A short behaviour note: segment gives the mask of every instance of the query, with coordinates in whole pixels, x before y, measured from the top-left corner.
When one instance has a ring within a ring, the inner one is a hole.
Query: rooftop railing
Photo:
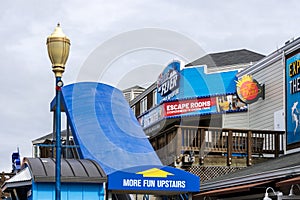
[[[164,164],[169,165],[173,163],[175,159],[181,157],[184,155],[191,155],[199,157],[199,163],[202,164],[206,156],[212,154],[219,154],[227,157],[227,165],[231,165],[232,157],[235,156],[241,156],[246,157],[247,165],[251,165],[252,156],[267,156],[278,157],[283,151],[283,139],[284,131],[257,130],[237,129],[206,127],[182,126],[177,125],[158,134],[150,138],[150,141],[163,163]]]

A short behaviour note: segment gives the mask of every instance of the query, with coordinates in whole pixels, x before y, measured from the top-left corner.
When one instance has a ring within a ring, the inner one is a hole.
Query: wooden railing
[[[227,164],[230,165],[233,155],[239,155],[247,157],[247,165],[251,165],[251,159],[253,155],[263,156],[267,155],[273,155],[274,157],[278,157],[280,153],[283,153],[283,131],[255,130],[218,128],[206,127],[182,126],[175,126],[157,135],[150,138],[151,143],[164,164],[171,164],[176,157],[192,152],[195,156],[199,156],[199,162],[203,162],[205,156],[212,153],[217,154],[221,154],[227,156]]]

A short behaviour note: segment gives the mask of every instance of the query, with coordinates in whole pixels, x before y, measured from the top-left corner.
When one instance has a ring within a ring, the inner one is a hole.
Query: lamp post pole
[[[60,200],[61,198],[61,154],[61,90],[60,81],[62,84],[61,77],[56,77],[56,107],[55,111],[56,123],[56,162],[55,179],[56,187],[55,185],[55,190],[56,200]]]
[[[55,121],[56,143],[56,151],[55,182],[55,194],[56,200],[61,200],[61,88],[63,85],[61,78],[65,68],[65,64],[68,58],[70,45],[70,41],[67,37],[62,31],[59,23],[54,31],[47,39],[47,46],[48,54],[52,64],[52,70],[54,73],[56,78],[55,82],[56,98]]]

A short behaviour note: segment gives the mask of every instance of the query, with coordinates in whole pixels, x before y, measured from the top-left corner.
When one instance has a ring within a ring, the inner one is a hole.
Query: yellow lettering
[[[299,72],[300,64],[300,60],[297,60],[297,75]]]
[[[289,76],[292,77],[299,74],[300,72],[300,60],[296,60],[298,61],[295,61],[289,65]]]

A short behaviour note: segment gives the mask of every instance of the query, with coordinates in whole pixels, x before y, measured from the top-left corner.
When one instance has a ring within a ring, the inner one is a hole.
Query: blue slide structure
[[[79,153],[81,158],[92,159],[98,162],[106,173],[109,174],[113,172],[131,167],[135,167],[139,165],[162,165],[162,164],[130,108],[121,91],[111,86],[105,84],[90,82],[84,82],[66,86],[62,88],[62,94],[67,116],[70,120],[71,129],[76,143],[80,146]]]
[[[163,166],[161,162],[149,141],[124,97],[121,91],[111,86],[105,84],[92,82],[81,82],[62,87],[62,93],[63,105],[68,118],[74,140],[79,147],[78,150],[81,158],[94,160],[99,164],[108,176],[108,189],[116,191],[166,191],[181,193],[190,192],[196,192],[200,190],[200,181],[199,177],[185,171],[167,166]]]

